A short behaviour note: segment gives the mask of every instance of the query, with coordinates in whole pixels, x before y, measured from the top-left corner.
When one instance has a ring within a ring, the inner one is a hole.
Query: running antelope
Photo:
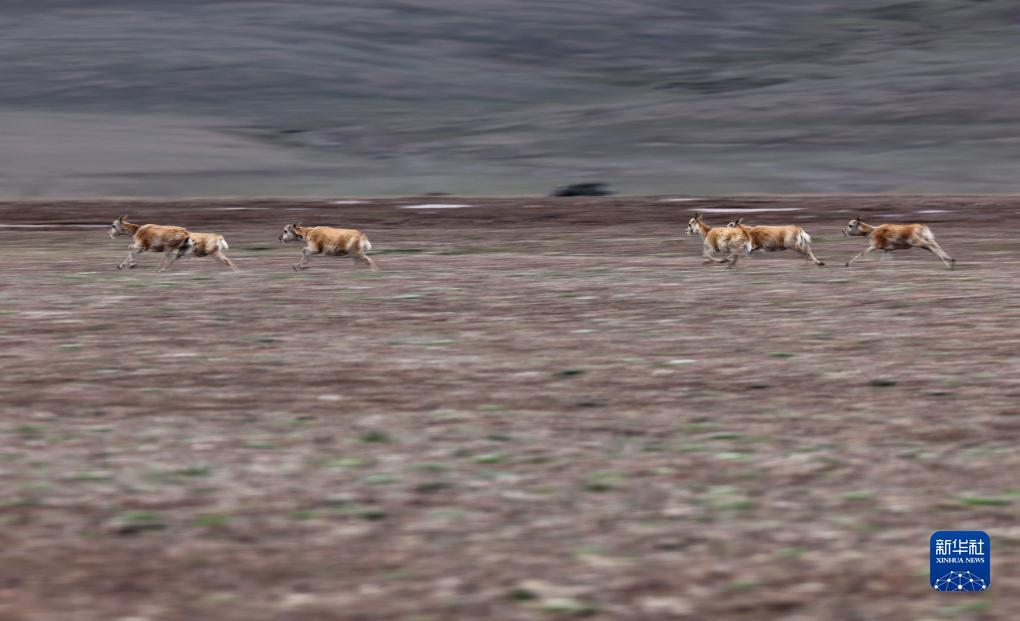
[[[304,241],[306,245],[303,250],[302,260],[292,267],[296,270],[306,269],[309,260],[312,255],[321,254],[339,256],[351,256],[355,262],[363,264],[374,270],[378,269],[372,260],[365,253],[371,249],[372,245],[364,234],[360,231],[352,229],[340,229],[326,226],[306,227],[299,224],[286,225],[278,239],[283,242]]]
[[[865,223],[859,217],[850,221],[842,231],[845,236],[867,236],[869,240],[869,247],[845,263],[848,268],[864,255],[871,252],[879,250],[887,253],[894,250],[918,247],[927,250],[938,257],[949,269],[953,269],[955,265],[955,259],[948,255],[935,240],[933,235],[928,226],[921,224],[886,224],[874,226]]]
[[[761,225],[752,227],[742,224],[743,217],[735,221],[730,222],[727,226],[731,228],[739,228],[750,234],[752,245],[752,251],[771,252],[785,250],[792,250],[799,253],[819,266],[826,265],[814,255],[811,248],[811,236],[800,227],[795,225],[785,225],[775,226]]]
[[[190,254],[197,257],[202,257],[211,256],[217,259],[229,267],[235,272],[239,270],[235,265],[224,253],[229,247],[223,236],[215,233],[204,233],[190,232],[191,240],[194,242],[193,247],[186,251],[182,249],[178,251],[178,255],[182,257]]]
[[[125,215],[114,221],[109,232],[110,237],[114,239],[121,236],[131,236],[133,240],[127,258],[118,265],[118,269],[133,268],[137,265],[135,259],[141,252],[147,251],[154,252],[166,252],[159,269],[160,272],[166,271],[178,257],[185,255],[193,249],[195,244],[187,230],[181,227],[149,224],[139,225],[127,221]]]
[[[699,234],[703,239],[703,256],[706,260],[705,264],[710,262],[723,263],[730,263],[729,268],[735,267],[740,256],[748,255],[753,250],[750,235],[741,228],[717,227],[710,227],[705,223],[701,214],[696,212],[689,222],[686,232],[689,235]],[[716,258],[716,254],[725,255],[725,258]]]

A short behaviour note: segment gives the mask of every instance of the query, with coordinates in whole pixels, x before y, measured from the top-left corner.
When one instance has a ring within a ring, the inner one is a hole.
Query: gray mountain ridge
[[[411,2],[233,1],[8,1],[0,12],[0,77],[0,194],[10,196],[108,195],[401,194],[543,194],[564,183],[601,181],[624,193],[859,192],[1012,192],[1020,190],[1012,163],[1020,152],[1020,108],[1016,101],[1019,6],[1004,0],[861,1],[592,1],[512,2],[508,0]]]

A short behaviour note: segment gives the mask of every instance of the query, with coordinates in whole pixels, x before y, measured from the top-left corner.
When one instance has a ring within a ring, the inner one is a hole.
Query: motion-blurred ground
[[[0,224],[43,228],[6,228],[0,254],[0,615],[4,620],[217,619],[558,619],[590,614],[599,619],[1015,619],[1018,588],[1017,467],[1020,261],[1015,251],[1017,198],[762,198],[738,201],[450,199],[473,207],[408,209],[421,199],[357,204],[303,201],[0,203]],[[735,270],[701,265],[699,240],[679,235],[694,207],[721,223],[741,210],[752,223],[800,222],[812,233],[825,269],[786,256],[752,256]],[[137,221],[171,222],[224,233],[242,273],[228,273],[212,260],[183,259],[167,274],[154,273],[160,256],[143,255],[137,270],[117,272],[128,242],[106,238],[107,223],[124,211]],[[992,588],[971,598],[932,593],[928,586],[928,538],[933,530],[986,528],[993,543]],[[859,212],[867,220],[924,220],[959,263],[955,272],[918,250],[881,265],[874,257],[849,270],[840,265],[865,245],[838,235],[839,227]],[[356,271],[349,260],[321,258],[304,274],[291,271],[300,247],[274,241],[283,223],[297,220],[362,228],[373,242],[381,272]]]
[[[4,2],[0,17],[0,196],[391,195],[438,192],[484,195],[543,194],[566,182],[605,181],[623,193],[844,192],[1007,192],[1020,190],[1015,164],[1020,154],[1019,6],[1011,0],[854,1],[818,0],[630,0],[570,0],[551,2],[436,0],[430,2],[293,0],[236,1],[42,0]]]

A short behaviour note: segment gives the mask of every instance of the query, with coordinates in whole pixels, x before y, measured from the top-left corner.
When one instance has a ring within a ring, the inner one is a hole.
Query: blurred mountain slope
[[[604,180],[627,192],[1018,191],[1011,162],[1020,152],[1020,105],[1017,100],[1020,5],[1006,0],[871,1],[588,1],[434,0],[430,2],[356,1],[112,0],[8,0],[0,12],[0,134],[20,138],[0,141],[0,194],[72,193],[179,194],[306,193],[543,193],[562,182]],[[86,154],[105,164],[80,174],[74,162]],[[25,115],[33,115],[38,129],[26,132]],[[154,145],[168,147],[161,157],[150,157]]]

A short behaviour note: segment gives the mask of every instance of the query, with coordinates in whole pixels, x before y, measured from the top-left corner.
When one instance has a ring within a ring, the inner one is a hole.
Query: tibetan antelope
[[[192,247],[187,250],[182,249],[178,251],[178,256],[181,257],[189,255],[200,257],[212,256],[226,265],[236,272],[238,269],[235,264],[223,253],[230,248],[223,236],[215,233],[206,233],[190,232],[191,240],[194,242]]]
[[[799,253],[819,266],[826,265],[814,255],[811,246],[811,236],[800,227],[795,225],[781,225],[777,226],[761,225],[752,227],[742,224],[743,217],[735,221],[728,222],[728,227],[742,229],[750,235],[752,244],[752,251],[771,252],[785,250],[792,250]]]
[[[845,263],[848,268],[864,255],[871,252],[880,250],[886,253],[896,250],[917,247],[927,250],[938,257],[949,269],[953,269],[955,265],[955,259],[948,255],[935,240],[933,235],[928,226],[921,224],[886,224],[874,226],[865,223],[859,217],[850,221],[842,231],[845,236],[867,236],[869,241],[869,247]]]
[[[185,255],[193,249],[194,243],[186,229],[176,226],[167,226],[150,224],[140,225],[128,222],[125,215],[114,221],[109,232],[110,237],[114,239],[121,236],[131,236],[133,240],[127,258],[118,265],[118,269],[133,268],[137,265],[135,259],[140,252],[165,252],[159,271],[166,271],[175,260],[181,256]]]
[[[282,242],[304,241],[306,245],[302,251],[303,255],[301,260],[292,268],[296,270],[306,269],[309,260],[312,255],[321,254],[339,256],[351,256],[355,262],[363,264],[373,270],[378,269],[372,260],[365,253],[373,247],[365,235],[361,231],[350,229],[340,229],[326,226],[306,227],[299,224],[286,225],[278,239]]]
[[[752,249],[750,235],[741,228],[717,227],[710,227],[705,223],[701,214],[696,212],[689,222],[686,232],[689,235],[699,234],[703,240],[703,256],[706,260],[705,264],[710,262],[723,263],[730,263],[729,268],[735,267],[740,256],[748,255]],[[725,258],[716,258],[716,254],[725,256]]]

